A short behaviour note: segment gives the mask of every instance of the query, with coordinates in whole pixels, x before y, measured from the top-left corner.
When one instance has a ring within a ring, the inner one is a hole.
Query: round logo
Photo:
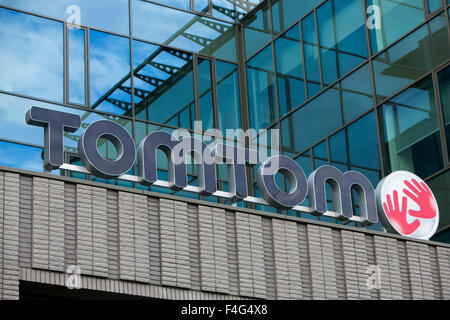
[[[385,227],[390,232],[394,232],[404,236],[427,240],[436,232],[439,222],[439,212],[437,202],[431,190],[425,182],[419,177],[409,172],[403,171],[397,171],[384,178],[379,184],[376,190],[378,213],[381,221]]]

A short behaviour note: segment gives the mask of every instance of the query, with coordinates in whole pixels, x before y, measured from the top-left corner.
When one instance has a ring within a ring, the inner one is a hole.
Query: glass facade
[[[395,170],[407,170],[415,173],[429,183],[439,202],[442,218],[435,240],[450,242],[449,176],[450,164],[450,65],[449,1],[444,0],[266,0],[262,1],[204,0],[104,0],[98,1],[0,0],[0,130],[0,165],[42,172],[43,129],[25,124],[24,114],[32,105],[79,114],[82,118],[82,129],[65,135],[65,162],[80,165],[77,143],[83,129],[96,120],[108,119],[119,123],[132,135],[137,145],[149,133],[161,130],[169,132],[182,128],[192,133],[201,119],[201,130],[255,129],[258,146],[274,148],[298,162],[307,174],[323,164],[333,165],[342,171],[355,170],[367,176],[375,187],[384,176]],[[224,203],[223,199],[116,180],[106,180],[84,174],[54,170],[54,174]],[[236,203],[240,206],[338,223],[342,221],[281,210],[266,206]],[[106,159],[115,159],[118,155],[110,141],[99,139],[98,148]],[[228,191],[228,173],[225,165],[217,164],[218,190]],[[158,151],[158,179],[167,180],[168,164],[164,154]],[[255,180],[256,168],[249,168],[247,176],[250,196],[260,196]],[[188,166],[189,184],[195,186],[198,182],[197,168],[192,161]],[[280,187],[289,190],[289,182],[279,174],[276,181]],[[355,214],[359,215],[356,192],[353,197]],[[137,174],[136,164],[128,174]],[[381,230],[381,225],[373,225],[372,229]],[[279,129],[280,135],[273,134],[272,129]]]

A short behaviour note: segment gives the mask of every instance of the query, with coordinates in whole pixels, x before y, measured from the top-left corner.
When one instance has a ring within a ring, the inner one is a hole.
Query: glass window
[[[214,114],[214,106],[212,90],[212,68],[210,60],[202,59],[198,58],[198,76],[199,98],[200,119],[202,122],[202,126],[203,130],[207,130],[215,127]]]
[[[277,72],[278,91],[280,110],[280,116],[282,116],[294,108],[300,105],[305,99],[306,94],[305,91],[303,61],[300,39],[300,30],[299,25],[296,25],[275,41],[275,45]]]
[[[441,8],[442,8],[442,0],[427,0],[428,6],[428,11],[430,14],[436,11]]]
[[[85,82],[85,29],[69,27],[67,31],[68,39],[68,94],[69,102],[82,105],[86,105]]]
[[[285,30],[305,15],[310,11],[316,6],[320,4],[324,0],[310,0],[306,1],[290,0],[277,0],[272,2],[272,14],[273,16],[274,32],[281,32]]]
[[[209,12],[209,1],[207,0],[194,0],[194,7],[193,9],[198,12]]]
[[[431,77],[427,77],[388,102],[382,108],[382,113],[384,122],[385,142],[385,149],[387,154],[388,166],[388,171],[404,170],[414,172],[421,177],[425,178],[443,168],[443,163],[438,121],[436,110],[435,96]]]
[[[137,118],[164,124],[176,127],[193,128],[193,123],[195,117],[194,83],[192,54],[181,51],[148,44],[138,41],[133,41],[134,82],[135,114]]]
[[[319,56],[317,44],[316,31],[315,23],[314,14],[312,13],[302,21],[302,26],[303,46],[304,54],[308,96],[310,97],[314,95],[320,91],[321,87],[320,73],[319,62]]]
[[[40,127],[29,125],[25,122],[25,115],[31,106],[37,106],[54,110],[76,114],[82,117],[82,128],[74,133],[65,133],[64,143],[65,151],[74,153],[78,153],[78,142],[79,138],[82,133],[84,128],[96,121],[105,119],[114,121],[126,128],[131,136],[132,130],[132,121],[117,117],[111,117],[107,115],[95,113],[73,108],[64,107],[59,105],[46,103],[4,94],[0,94],[0,113],[2,116],[0,119],[0,139],[10,140],[33,145],[43,146],[44,142],[44,130]],[[99,150],[106,151],[102,155],[109,158],[114,158],[115,154],[115,149],[110,142],[105,142],[99,145]]]
[[[92,109],[104,111],[118,114],[131,116],[132,112],[130,91],[131,85],[130,76],[130,55],[129,40],[126,38],[94,30],[90,30],[89,38],[90,76],[90,104]]]
[[[439,205],[439,225],[438,230],[436,234],[432,240],[440,241],[444,241],[450,244],[450,240],[448,232],[448,228],[450,224],[450,196],[449,198],[450,190],[450,171],[446,171],[445,173],[441,174],[427,182],[431,189]],[[441,234],[438,232],[445,229],[447,229],[446,234],[448,239],[444,239],[444,233]]]
[[[336,90],[328,90],[310,102],[303,106],[281,122],[283,141],[283,149],[295,154],[302,152],[306,149],[318,142],[343,125],[343,121],[342,117],[341,108],[339,104],[339,92]]]
[[[275,92],[275,83],[273,65],[272,45],[270,45],[247,63],[247,71],[248,91],[250,122],[250,128],[257,130],[267,128],[270,124],[276,120],[278,116],[276,111]]]
[[[377,99],[378,103],[379,102],[392,95],[397,91],[413,82],[429,71],[447,60],[450,55],[449,43],[445,15],[441,15],[436,17],[428,23],[411,34],[377,57],[373,62]]]
[[[425,14],[424,16],[423,0],[403,0],[399,1],[393,0],[367,0],[368,9],[375,8],[374,10],[369,11],[369,21],[373,22],[373,27],[369,28],[372,49],[372,53],[375,54],[391,44],[405,34],[424,21]]]
[[[239,84],[237,65],[217,60],[216,63],[216,69],[218,104],[218,113],[219,123],[218,128],[224,132],[228,129],[234,130],[242,127],[240,115]]]
[[[56,0],[35,0],[31,1],[27,0],[0,0],[0,4],[19,9],[47,16],[66,21],[73,24],[88,26],[126,35],[129,35],[129,19],[128,0]]]
[[[159,2],[163,4],[175,7],[186,10],[190,10],[190,0],[158,0],[155,2]]]
[[[43,168],[42,149],[40,148],[2,141],[0,139],[0,165],[10,167],[21,169],[34,171],[39,172],[43,172]]]
[[[236,30],[233,25],[225,22],[219,22],[215,20],[178,10],[147,2],[139,0],[133,0],[133,35],[136,38],[174,47],[193,52],[200,53],[232,61],[236,61]],[[149,21],[153,23],[149,29]]]
[[[372,107],[374,102],[373,97],[372,82],[369,65],[368,63],[351,74],[335,85],[332,89],[339,91],[339,100],[334,103],[341,104],[343,112],[344,123],[348,123],[352,120]]]
[[[265,45],[271,40],[271,30],[269,8],[268,4],[264,6],[264,7],[245,19],[244,23],[244,33],[245,45],[246,57],[248,58],[252,56]]]
[[[329,0],[317,9],[317,18],[318,22],[323,81],[325,85],[329,85],[347,73],[366,60],[368,54],[367,50],[362,1],[358,0]]]
[[[439,88],[440,96],[440,100],[443,111],[444,117],[444,124],[445,128],[446,140],[449,157],[450,159],[450,67],[448,67],[442,71],[438,74]]]
[[[58,102],[62,102],[64,95],[64,79],[63,24],[58,22],[22,13],[0,8],[0,41],[2,45],[0,49],[0,89],[6,91]]]
[[[347,130],[348,140],[348,150],[350,166],[354,167],[355,166],[372,169],[380,169],[378,142],[376,121],[374,112],[372,112],[348,126]]]
[[[233,2],[235,1],[219,0],[212,0],[212,14],[213,16],[221,19],[228,20],[233,23],[235,19],[235,14]]]

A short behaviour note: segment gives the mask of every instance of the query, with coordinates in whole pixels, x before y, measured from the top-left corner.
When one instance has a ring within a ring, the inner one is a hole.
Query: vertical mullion
[[[213,128],[222,130],[224,128],[219,128],[220,123],[219,120],[218,100],[218,96],[217,92],[218,90],[217,86],[216,67],[216,59],[211,59],[210,62],[211,62],[210,67],[211,82],[211,86],[213,101],[213,117],[214,121]]]
[[[64,22],[63,27],[63,60],[64,58],[63,65],[63,75],[64,73],[63,80],[64,81],[63,88],[63,103],[67,104],[69,101],[69,68],[68,64],[69,56],[68,52],[69,44],[67,26],[67,22]]]
[[[321,91],[324,87],[323,77],[322,70],[322,65],[320,47],[319,28],[318,24],[317,13],[317,8],[315,8],[314,11],[314,17],[315,27],[317,46],[318,58],[319,70],[319,74],[321,85]]]
[[[195,107],[194,105],[195,111],[195,121],[199,121],[200,119],[200,106],[199,95],[199,91],[198,80],[199,82],[198,73],[198,58],[196,54],[193,54],[192,58],[193,64],[193,68],[194,88],[194,95]],[[191,128],[194,129],[196,128]]]
[[[300,37],[300,43],[301,53],[303,68],[303,77],[304,87],[305,97],[305,101],[308,100],[309,97],[308,92],[308,84],[306,70],[306,62],[304,54],[304,46],[303,35],[302,20],[299,21]]]
[[[131,112],[132,116],[132,133],[133,141],[137,142],[136,141],[136,127],[135,114],[134,83],[134,71],[133,48],[133,35],[132,12],[132,1],[130,0],[128,1],[129,19],[129,44],[130,60],[129,58],[130,66],[130,78],[131,96],[131,100],[130,100],[132,108]],[[136,164],[133,165],[134,174],[138,174],[138,169]],[[136,184],[133,182],[133,184],[136,189]],[[148,126],[146,123],[146,132]]]
[[[86,27],[85,32],[85,82],[86,90],[85,88],[86,95],[85,99],[87,104],[87,108],[91,108],[90,99],[90,61],[89,57],[90,47],[90,29]]]
[[[449,161],[448,154],[448,148],[446,138],[446,133],[445,118],[440,92],[438,74],[437,72],[433,72],[432,75],[433,84],[433,88],[436,99],[436,113],[437,113],[439,129],[444,163],[444,167],[448,166]],[[446,69],[442,69],[442,71]]]

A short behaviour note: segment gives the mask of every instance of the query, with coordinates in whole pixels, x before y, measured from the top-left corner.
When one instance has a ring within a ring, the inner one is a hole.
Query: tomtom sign
[[[397,171],[383,179],[375,190],[369,180],[359,172],[351,171],[343,173],[333,166],[322,166],[307,177],[301,167],[292,159],[281,155],[272,156],[261,163],[257,175],[257,185],[263,199],[247,195],[246,166],[260,164],[260,154],[255,150],[224,144],[216,144],[211,148],[199,139],[188,137],[180,140],[168,133],[160,131],[151,133],[143,139],[136,150],[134,141],[127,131],[117,123],[107,120],[96,121],[87,127],[78,142],[78,148],[84,167],[64,163],[64,132],[74,132],[81,127],[81,119],[78,115],[36,107],[32,107],[26,114],[26,122],[31,125],[44,127],[45,136],[44,149],[44,166],[47,170],[60,169],[88,173],[107,179],[114,178],[131,181],[145,185],[152,185],[216,196],[228,199],[233,202],[242,201],[253,203],[270,205],[275,207],[345,220],[355,221],[367,226],[378,222],[379,218],[388,231],[411,237],[428,240],[435,232],[439,223],[439,213],[436,200],[429,187],[418,177],[409,172]],[[229,193],[217,189],[216,163],[218,159],[227,163],[230,189]],[[97,148],[97,141],[102,138],[109,140],[117,150],[117,159],[112,161],[102,157]],[[186,161],[187,155],[193,155],[198,164],[198,186],[188,185]],[[168,161],[168,181],[160,181],[157,177],[157,149],[164,151]],[[290,192],[284,192],[278,187],[275,177],[276,173],[281,173],[289,180]],[[359,203],[359,215],[354,215],[352,196],[352,190],[356,191]],[[330,187],[334,211],[329,211],[327,204],[327,183]],[[125,174],[134,166],[137,157],[138,177]],[[309,201],[309,208],[301,205],[307,197]]]

